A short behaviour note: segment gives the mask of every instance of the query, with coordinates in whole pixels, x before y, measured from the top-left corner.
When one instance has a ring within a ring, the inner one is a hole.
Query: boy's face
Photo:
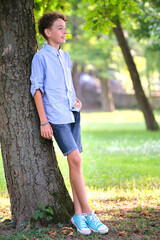
[[[65,21],[61,20],[63,19],[58,18],[53,24],[51,28],[47,29],[44,30],[47,37],[48,44],[49,44],[54,47],[58,49],[59,49],[60,44],[62,44],[66,42],[66,36],[67,32],[66,29],[66,25]]]

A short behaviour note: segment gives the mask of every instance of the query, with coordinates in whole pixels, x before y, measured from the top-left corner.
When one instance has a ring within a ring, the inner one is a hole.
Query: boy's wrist
[[[49,122],[48,121],[44,123],[40,123],[40,126],[44,126],[48,124]]]

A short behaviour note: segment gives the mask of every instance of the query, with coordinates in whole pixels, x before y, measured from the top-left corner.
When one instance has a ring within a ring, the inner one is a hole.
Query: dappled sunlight
[[[6,220],[7,219],[11,219],[10,204],[10,202],[9,197],[4,197],[0,195],[0,222],[2,222]]]
[[[106,191],[102,189],[96,189],[92,188],[87,188],[88,199],[91,207],[95,212],[100,219],[109,227],[109,234],[107,235],[107,239],[119,239],[120,236],[125,236],[129,239],[142,239],[141,236],[145,239],[159,239],[156,237],[160,236],[160,231],[159,227],[160,221],[160,189],[145,189],[145,188],[141,191],[135,188],[131,190],[128,189],[124,190],[123,188],[119,189],[115,188],[111,188]],[[41,233],[45,231],[47,239],[65,239],[64,236],[68,235],[78,237],[77,239],[89,239],[86,237],[76,236],[76,233],[74,229],[67,225],[60,224],[57,226],[53,226],[50,228],[46,228],[41,229]],[[9,198],[0,198],[1,222],[11,217],[9,207]],[[32,230],[27,227],[26,231],[22,232],[23,238],[28,239],[26,234],[31,234]],[[98,236],[94,235],[91,239],[106,239],[106,236]],[[5,231],[5,226],[0,225],[3,233],[7,232],[9,235],[9,227]],[[17,233],[11,229],[10,229],[10,234],[12,235]],[[148,234],[151,238],[147,238]],[[33,239],[39,239],[38,237]]]

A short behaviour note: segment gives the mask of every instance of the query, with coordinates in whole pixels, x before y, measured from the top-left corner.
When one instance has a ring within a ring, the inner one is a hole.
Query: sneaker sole
[[[88,226],[90,230],[94,232],[95,233],[96,232],[97,233],[104,234],[108,233],[109,229],[107,228],[103,230],[98,231],[98,230],[93,229],[89,226]]]
[[[88,235],[91,234],[91,231],[87,233],[86,233],[79,229],[72,216],[71,221],[71,222],[77,229],[77,231],[84,235]]]

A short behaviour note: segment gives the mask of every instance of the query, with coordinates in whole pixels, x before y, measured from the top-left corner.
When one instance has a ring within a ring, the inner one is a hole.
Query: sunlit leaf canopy
[[[108,0],[92,0],[86,1],[88,0],[83,0],[82,2],[85,6],[86,11],[85,12],[86,23],[85,24],[85,29],[90,29],[95,32],[109,33],[112,29],[112,28],[116,26],[115,24],[120,21],[120,22],[124,22],[125,21],[127,16],[129,16],[129,13],[132,12],[138,11],[135,1],[129,0],[116,0],[112,1]]]
[[[140,12],[138,13],[133,13],[131,14],[132,20],[132,24],[129,26],[132,27],[132,34],[139,40],[143,38],[148,39],[150,39],[150,47],[153,49],[160,49],[160,1],[158,0],[137,0],[137,5],[140,10]]]

